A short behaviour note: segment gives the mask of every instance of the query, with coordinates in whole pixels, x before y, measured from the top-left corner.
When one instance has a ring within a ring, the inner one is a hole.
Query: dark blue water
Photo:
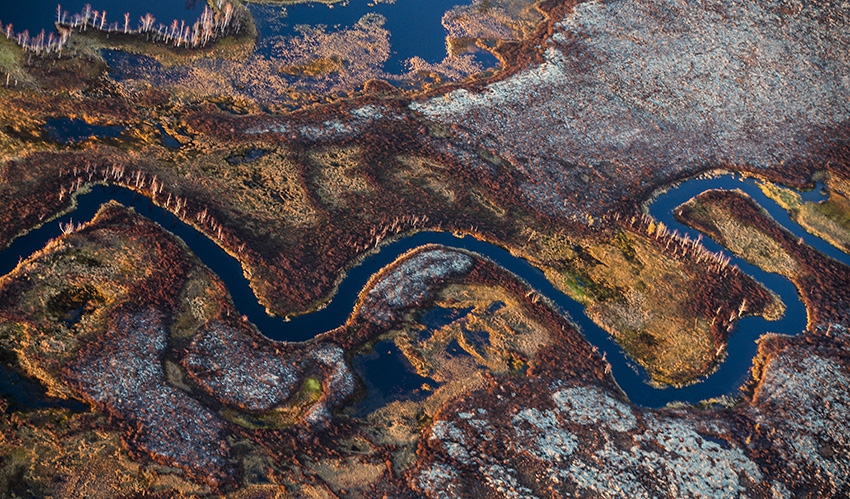
[[[231,155],[225,159],[229,164],[234,165],[248,163],[255,161],[270,153],[271,151],[260,149],[255,148],[247,151],[243,153]]]
[[[734,389],[746,381],[753,357],[757,352],[756,340],[767,331],[793,335],[802,332],[807,324],[807,313],[804,305],[800,300],[795,286],[787,279],[777,274],[768,273],[734,256],[712,240],[704,237],[701,242],[710,251],[721,252],[730,257],[732,263],[779,295],[787,307],[784,316],[778,321],[772,322],[756,317],[749,317],[739,320],[728,345],[726,359],[715,373],[708,377],[705,382],[679,389],[666,389],[672,396],[662,398],[692,402],[709,397],[707,387],[716,386],[722,390],[715,390],[715,395],[734,394]],[[812,246],[830,256],[850,265],[850,257],[822,240],[806,232],[788,216],[787,212],[763,194],[754,179],[744,179],[736,175],[724,175],[719,177],[688,180],[658,196],[650,205],[650,212],[655,219],[663,222],[671,231],[676,230],[695,239],[702,234],[676,221],[673,214],[676,207],[705,191],[711,189],[740,190],[748,194],[757,202],[780,224]],[[806,193],[807,201],[817,202],[824,199],[822,190],[816,189]],[[616,373],[624,369],[619,359],[612,360],[609,355],[615,377],[623,385]],[[626,390],[632,400],[640,403],[640,398],[636,398]]]
[[[181,143],[167,132],[162,125],[156,123],[156,127],[160,135],[161,144],[171,149],[178,149],[181,147]]]
[[[462,309],[433,306],[424,310],[418,318],[418,322],[422,325],[429,331],[434,331],[450,324],[457,320],[462,318],[469,314],[473,309],[472,307],[460,308]]]
[[[470,0],[397,0],[392,4],[380,4],[370,7],[370,0],[352,0],[347,5],[335,4],[332,9],[323,4],[313,3],[290,5],[286,6],[286,17],[281,17],[281,6],[248,4],[260,34],[256,52],[268,58],[273,58],[271,36],[299,36],[294,27],[298,25],[325,25],[328,32],[351,28],[367,13],[378,13],[386,18],[385,28],[390,32],[391,56],[383,68],[387,73],[402,74],[408,70],[405,61],[417,55],[429,63],[438,63],[446,57],[446,33],[441,22],[443,14],[457,5],[469,4]],[[486,68],[495,67],[499,61],[486,51],[476,51],[475,58]]]
[[[156,19],[155,26],[159,24],[169,25],[174,19],[186,21],[188,25],[197,20],[206,4],[205,0],[148,0],[144,2],[125,0],[99,0],[62,2],[58,0],[30,0],[26,1],[4,0],[0,4],[0,19],[4,26],[12,22],[15,33],[27,30],[33,35],[43,30],[49,33],[54,30],[54,24],[57,19],[57,4],[71,15],[81,13],[86,3],[91,4],[93,10],[106,13],[106,25],[118,22],[123,30],[125,13],[130,13],[130,26],[135,30],[138,26],[140,17],[150,12]]]
[[[479,329],[469,329],[466,325],[462,325],[463,336],[469,346],[470,346],[479,354],[484,355],[486,349],[490,344],[490,334],[488,331]]]
[[[457,339],[453,339],[448,343],[446,347],[446,351],[450,356],[455,357],[471,357],[471,354],[464,349],[459,343]]]
[[[680,389],[655,389],[647,384],[647,375],[630,361],[607,333],[587,318],[581,305],[554,288],[540,270],[503,249],[468,236],[461,238],[443,232],[422,232],[384,246],[379,253],[368,257],[348,273],[331,302],[323,310],[293,318],[289,321],[267,315],[252,293],[239,263],[208,238],[133,192],[122,188],[98,185],[89,194],[78,196],[78,209],[15,240],[0,256],[0,275],[8,273],[24,258],[44,247],[48,240],[60,234],[59,224],[73,218],[78,221],[90,220],[103,201],[113,199],[155,221],[181,238],[227,286],[238,310],[245,315],[269,338],[280,341],[303,341],[341,325],[351,312],[359,293],[373,274],[408,250],[424,244],[433,243],[470,250],[488,258],[523,279],[535,290],[550,299],[577,324],[588,340],[599,348],[611,364],[614,377],[633,402],[644,406],[659,407],[673,401],[696,402],[724,394],[734,394],[747,376],[756,348],[754,341],[766,331],[797,335],[806,327],[806,311],[791,283],[782,277],[766,273],[735,257],[732,261],[781,296],[788,309],[781,321],[769,322],[759,318],[741,319],[728,345],[729,355],[718,371],[701,383]],[[763,196],[753,182],[743,182],[730,176],[712,179],[687,181],[658,197],[651,207],[652,214],[670,227],[696,235],[672,219],[672,210],[682,202],[710,188],[740,188],[751,194],[781,223],[792,229],[798,229],[782,209]],[[800,237],[817,246],[818,239],[802,231]],[[704,245],[713,250],[721,249],[708,239]],[[845,254],[838,252],[846,264],[850,258]],[[381,376],[395,376],[383,369]]]
[[[47,119],[44,128],[52,140],[68,145],[73,145],[87,140],[91,138],[119,138],[126,128],[119,125],[96,125],[88,124],[84,119],[72,119],[65,117]]]
[[[449,308],[433,306],[421,312],[417,320],[425,328],[417,332],[417,340],[421,342],[429,341],[434,332],[454,322],[467,316],[473,309],[472,307],[457,309],[459,308]]]
[[[163,66],[153,58],[141,55],[128,53],[122,51],[107,49],[103,49],[99,52],[104,59],[108,67],[109,76],[116,81],[120,81],[137,77],[140,74],[151,73],[162,70]]]
[[[801,198],[805,202],[815,202],[815,203],[823,201],[827,199],[828,195],[825,184],[821,181],[818,181],[813,189],[805,191],[797,191],[797,193]],[[753,183],[749,179],[748,182]]]
[[[8,403],[7,412],[40,410],[53,407],[64,408],[76,412],[84,412],[89,408],[84,404],[75,400],[66,400],[47,397],[45,387],[35,380],[27,378],[8,368],[0,361],[0,394]]]
[[[358,416],[367,414],[395,400],[404,401],[410,400],[417,401],[426,397],[437,385],[433,380],[420,376],[392,340],[383,340],[376,343],[373,349],[368,353],[356,356],[352,360],[352,367],[362,379],[366,389],[363,398],[358,401],[354,414]],[[426,384],[430,389],[422,389]]]

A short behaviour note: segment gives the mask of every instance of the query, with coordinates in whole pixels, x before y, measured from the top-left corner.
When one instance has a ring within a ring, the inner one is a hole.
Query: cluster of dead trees
[[[683,257],[689,254],[697,263],[705,261],[709,269],[713,272],[726,275],[729,268],[738,268],[731,264],[731,258],[720,252],[715,253],[709,250],[702,244],[702,236],[692,240],[688,234],[681,234],[676,230],[671,231],[661,222],[657,222],[650,216],[644,213],[627,218],[622,218],[623,222],[639,233],[643,232],[654,239],[658,245],[663,244],[663,249],[665,253],[673,257]],[[621,219],[620,214],[616,213],[614,218],[619,222]]]
[[[53,32],[47,33],[43,30],[35,36],[31,36],[28,30],[16,33],[11,23],[4,25],[0,21],[0,31],[6,38],[15,42],[25,50],[40,55],[55,53],[61,55],[62,50],[67,43],[71,33],[69,29],[61,27],[58,30],[58,34]]]
[[[85,5],[82,13],[71,15],[57,7],[57,26],[85,31],[90,28],[110,33],[145,34],[147,40],[172,44],[177,47],[200,47],[228,34],[238,34],[244,22],[245,8],[235,6],[229,1],[217,0],[215,10],[206,4],[201,15],[191,26],[184,21],[173,20],[170,25],[156,24],[156,19],[150,12],[140,17],[137,27],[131,26],[130,14],[126,12],[121,20],[109,23],[106,11],[93,10],[90,4]]]
[[[155,174],[149,175],[139,169],[129,173],[123,165],[115,164],[99,168],[88,163],[84,168],[77,166],[60,171],[60,177],[70,177],[67,187],[64,182],[60,185],[59,198],[61,202],[66,195],[71,195],[78,190],[87,182],[113,182],[134,189],[151,198],[151,200],[185,220],[195,220],[205,232],[223,243],[228,235],[223,225],[210,215],[207,207],[196,209],[193,217],[188,211],[186,199],[168,192],[167,197],[161,196],[164,188],[164,182]],[[245,250],[243,243],[238,249],[240,253]]]
[[[148,41],[167,43],[179,47],[202,47],[229,34],[238,34],[242,28],[246,17],[247,8],[222,0],[216,0],[215,9],[206,4],[200,16],[191,26],[184,21],[175,20],[169,25],[157,24],[154,16],[148,13],[140,17],[137,25],[131,25],[130,13],[125,13],[115,22],[108,21],[107,12],[93,9],[91,4],[86,4],[81,13],[70,14],[57,5],[56,16],[56,25],[58,33],[46,33],[44,29],[37,36],[31,36],[27,30],[15,34],[12,24],[4,25],[0,22],[0,32],[26,50],[40,55],[52,53],[60,54],[74,30],[83,31],[91,29],[107,33],[144,34]]]

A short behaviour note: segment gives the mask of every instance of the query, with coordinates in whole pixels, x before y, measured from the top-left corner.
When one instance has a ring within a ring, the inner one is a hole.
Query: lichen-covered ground
[[[776,338],[765,341],[761,349],[772,351],[765,355],[758,387],[752,401],[730,409],[645,411],[627,405],[613,392],[593,385],[571,383],[555,378],[524,382],[500,381],[444,408],[422,440],[423,456],[411,478],[411,485],[427,497],[653,497],[842,497],[848,493],[848,409],[847,332],[843,330],[828,341],[805,342]]]
[[[848,119],[848,12],[837,1],[814,4],[777,1],[754,5],[731,1],[691,2],[651,1],[583,2],[550,26],[553,32],[542,44],[543,62],[479,91],[463,89],[411,106],[427,118],[456,127],[458,135],[510,161],[527,203],[555,216],[584,221],[589,215],[597,219],[613,205],[662,181],[688,176],[706,165],[740,165],[754,171],[774,170],[793,162],[797,178],[805,179],[815,165],[834,152],[829,141]]]
[[[91,495],[105,497],[145,490],[291,492],[296,495],[314,485],[332,490],[353,489],[366,496],[380,484],[403,490],[405,472],[413,464],[422,423],[430,420],[447,401],[497,375],[525,376],[545,349],[562,349],[584,357],[578,364],[588,366],[581,376],[599,377],[604,369],[601,359],[560,315],[528,297],[528,290],[513,277],[473,255],[433,245],[406,254],[371,280],[346,325],[305,344],[279,344],[263,337],[235,311],[221,282],[160,227],[115,203],[103,208],[92,222],[57,239],[0,281],[0,342],[11,366],[45,386],[46,392],[11,401],[24,409],[4,414],[0,420],[4,440],[0,484],[5,495]],[[448,330],[417,346],[406,342],[404,352],[419,356],[422,380],[435,386],[434,393],[418,400],[390,400],[356,411],[365,394],[354,368],[380,335],[408,336],[421,305],[433,302],[449,308],[471,304],[477,311],[464,322],[484,329],[464,334],[454,362],[447,355]],[[93,475],[77,475],[74,469],[97,453],[96,449],[117,453],[122,459],[92,463]],[[107,489],[95,491],[100,472],[122,476]],[[58,401],[64,398],[84,401],[83,406],[67,408]],[[340,454],[352,469],[341,472]],[[315,476],[309,480],[292,478],[304,474]],[[67,449],[69,441],[83,448]]]
[[[682,179],[718,169],[755,175],[804,227],[840,248],[849,248],[848,11],[841,1],[702,2],[658,0],[570,1],[476,0],[443,13],[447,58],[438,64],[413,59],[405,76],[382,71],[392,49],[392,34],[380,16],[368,15],[350,27],[301,27],[295,36],[266,36],[263,19],[242,18],[244,29],[196,50],[151,43],[142,35],[75,31],[62,54],[30,54],[0,34],[0,247],[72,206],[73,193],[97,181],[129,187],[203,232],[240,261],[259,302],[280,316],[321,308],[349,267],[386,242],[423,230],[454,231],[497,243],[539,267],[553,284],[580,302],[657,384],[688,384],[716,367],[742,313],[776,318],[784,308],[768,290],[718,256],[641,214],[652,193]],[[28,386],[24,396],[10,387],[0,399],[0,496],[111,497],[203,495],[245,497],[838,497],[850,496],[849,269],[790,237],[743,195],[708,192],[677,210],[681,218],[754,264],[787,276],[796,284],[809,313],[808,329],[797,337],[765,336],[741,396],[706,404],[651,410],[630,404],[596,350],[567,320],[514,276],[472,253],[436,246],[415,249],[372,277],[344,325],[302,345],[269,341],[239,315],[221,281],[164,229],[115,204],[27,258],[0,280],[0,362]],[[45,125],[58,116],[125,128],[118,137],[62,141]],[[807,204],[782,186],[808,186],[824,178],[829,200]],[[496,54],[500,71],[479,73],[469,48]],[[280,12],[280,5],[251,11]]]

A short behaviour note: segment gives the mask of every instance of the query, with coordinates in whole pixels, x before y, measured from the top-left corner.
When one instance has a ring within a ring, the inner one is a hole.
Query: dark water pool
[[[352,359],[352,367],[362,380],[365,386],[365,395],[358,401],[357,406],[354,410],[355,415],[364,415],[395,400],[403,401],[408,400],[421,400],[427,396],[436,384],[430,379],[420,376],[392,340],[383,340],[376,343],[373,349],[369,353],[356,356]]]
[[[47,120],[44,128],[52,140],[68,145],[71,145],[86,141],[91,138],[118,138],[125,130],[125,126],[115,125],[96,125],[90,124],[82,119],[72,119],[65,117],[53,118]]]
[[[253,148],[246,151],[232,155],[226,158],[226,160],[229,164],[234,165],[248,163],[255,161],[269,154],[271,151],[255,148]]]
[[[141,55],[128,53],[121,51],[108,49],[104,49],[99,52],[108,66],[108,72],[110,77],[116,81],[121,81],[130,78],[134,78],[141,74],[158,71],[162,70],[163,66],[153,58]]]
[[[163,145],[171,149],[178,149],[181,147],[181,143],[175,138],[166,131],[162,125],[158,124],[157,123],[156,127],[160,135],[160,140]]]
[[[473,310],[471,307],[461,309],[433,306],[423,311],[417,321],[426,328],[419,332],[418,339],[421,341],[427,341],[432,336],[433,332],[455,321],[463,318]]]
[[[741,319],[728,345],[728,357],[718,371],[697,384],[679,389],[656,389],[648,385],[646,374],[629,360],[607,333],[587,318],[581,305],[554,288],[539,269],[499,247],[468,237],[459,238],[444,232],[421,232],[387,245],[349,272],[331,302],[320,311],[286,320],[268,316],[253,295],[239,263],[208,238],[133,192],[122,188],[98,185],[87,194],[79,196],[77,210],[17,239],[0,254],[0,275],[10,272],[21,259],[44,247],[48,240],[60,234],[59,224],[73,218],[78,221],[90,220],[102,202],[114,199],[153,220],[183,239],[189,247],[227,285],[237,309],[244,314],[269,338],[280,341],[303,341],[341,325],[351,312],[359,292],[374,273],[410,249],[424,244],[433,243],[470,250],[488,258],[524,280],[539,293],[548,297],[577,324],[588,340],[599,348],[611,364],[614,377],[633,402],[648,407],[663,406],[672,401],[696,402],[724,394],[736,394],[738,388],[747,377],[756,349],[755,339],[767,332],[798,334],[806,327],[806,311],[790,281],[776,275],[766,273],[734,257],[732,262],[780,295],[788,309],[780,321],[771,322],[758,318]],[[672,209],[708,188],[740,188],[754,197],[774,218],[815,247],[850,265],[850,257],[803,231],[787,217],[787,213],[762,195],[755,183],[729,176],[692,180],[683,183],[657,198],[651,207],[652,214],[670,227],[697,236],[672,218]],[[364,371],[369,378],[365,383],[379,387],[381,377],[408,376],[397,369],[398,356],[388,345],[389,356],[372,358]],[[437,323],[447,320],[438,310],[426,318]],[[703,240],[709,249],[720,250],[711,240]],[[403,378],[401,384],[407,387],[412,386]]]
[[[84,412],[89,408],[79,401],[58,399],[47,397],[45,387],[38,382],[23,376],[5,366],[3,362],[0,362],[0,394],[8,403],[8,411],[27,411],[51,408],[64,408],[74,412]]]
[[[21,32],[26,29],[32,34],[36,34],[43,29],[47,32],[53,31],[57,16],[57,4],[71,15],[82,12],[85,5],[90,4],[93,10],[106,13],[106,25],[117,21],[123,29],[124,13],[130,13],[130,27],[137,28],[141,16],[150,13],[156,18],[156,24],[160,23],[168,25],[175,19],[186,21],[189,25],[199,18],[206,0],[149,0],[142,2],[127,0],[99,0],[62,2],[57,0],[31,0],[27,1],[3,0],[0,4],[0,21],[5,25],[12,23],[15,32]]]

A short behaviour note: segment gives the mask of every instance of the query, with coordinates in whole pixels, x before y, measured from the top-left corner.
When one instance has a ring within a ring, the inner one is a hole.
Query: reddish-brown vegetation
[[[363,93],[282,116],[270,113],[284,106],[232,95],[208,97],[190,86],[160,90],[150,83],[124,84],[102,77],[106,66],[85,56],[38,60],[19,67],[32,80],[3,90],[3,160],[0,173],[0,249],[18,234],[70,207],[70,194],[89,182],[113,182],[135,189],[199,228],[242,261],[262,302],[281,315],[305,311],[327,297],[346,267],[380,243],[403,233],[430,228],[468,232],[512,248],[531,249],[529,234],[570,233],[569,245],[608,241],[624,230],[683,265],[691,283],[684,312],[699,317],[719,316],[710,331],[718,347],[745,298],[751,313],[763,311],[771,297],[750,279],[683,241],[652,237],[645,219],[623,225],[650,193],[668,183],[718,166],[754,173],[788,185],[804,185],[822,165],[850,177],[846,108],[846,12],[835,1],[789,7],[783,1],[739,6],[666,2],[582,2],[546,0],[538,7],[550,17],[527,40],[502,43],[495,49],[505,69],[493,78],[428,90],[431,102],[412,104],[384,82],[366,81]],[[848,270],[798,242],[738,195],[710,194],[703,197],[773,238],[804,269],[794,279],[807,305],[815,335],[763,341],[752,401],[730,410],[642,410],[625,404],[603,360],[575,329],[509,273],[479,258],[457,270],[408,282],[393,273],[411,263],[416,251],[378,277],[347,324],[324,337],[340,344],[278,345],[263,338],[237,317],[224,292],[209,291],[215,310],[187,327],[172,318],[185,311],[179,295],[193,272],[207,275],[179,243],[139,217],[110,207],[96,223],[64,238],[102,248],[104,267],[132,254],[145,265],[126,265],[131,276],[102,283],[73,265],[52,268],[45,258],[65,258],[52,247],[0,283],[0,323],[27,373],[46,382],[54,395],[81,397],[111,418],[108,429],[122,434],[131,450],[216,485],[240,480],[290,494],[331,493],[325,477],[311,468],[326,462],[384,466],[365,495],[475,497],[520,494],[549,497],[618,492],[624,495],[714,495],[725,493],[771,496],[848,494],[847,356]],[[461,282],[497,285],[516,296],[526,313],[552,332],[552,343],[540,349],[526,374],[491,375],[487,386],[449,401],[433,420],[416,421],[423,430],[416,463],[406,474],[395,471],[389,446],[375,445],[359,420],[333,418],[332,411],[357,389],[344,354],[396,326],[404,313],[429,304],[439,287]],[[303,226],[250,204],[261,193],[288,207],[291,193],[266,178],[262,168],[239,173],[222,159],[256,147],[279,154],[275,172],[291,161],[286,180],[299,187],[313,217]],[[120,139],[61,146],[49,140],[41,125],[53,116],[83,116],[92,122],[127,124],[132,130]],[[174,152],[151,140],[151,121],[188,132]],[[84,309],[86,327],[63,325],[50,303]],[[313,157],[329,149],[358,150],[351,164],[319,164]],[[11,416],[0,443],[23,446],[27,429]],[[327,172],[338,173],[342,186],[325,197]],[[288,409],[296,416],[268,421],[266,413]],[[366,189],[348,189],[346,175],[359,177]],[[102,423],[92,417],[72,424],[91,429]],[[170,42],[183,44],[186,37],[171,30]],[[570,262],[542,261],[561,270]],[[776,86],[760,76],[778,74]],[[700,229],[718,235],[708,222]],[[311,376],[321,392],[306,385]]]

